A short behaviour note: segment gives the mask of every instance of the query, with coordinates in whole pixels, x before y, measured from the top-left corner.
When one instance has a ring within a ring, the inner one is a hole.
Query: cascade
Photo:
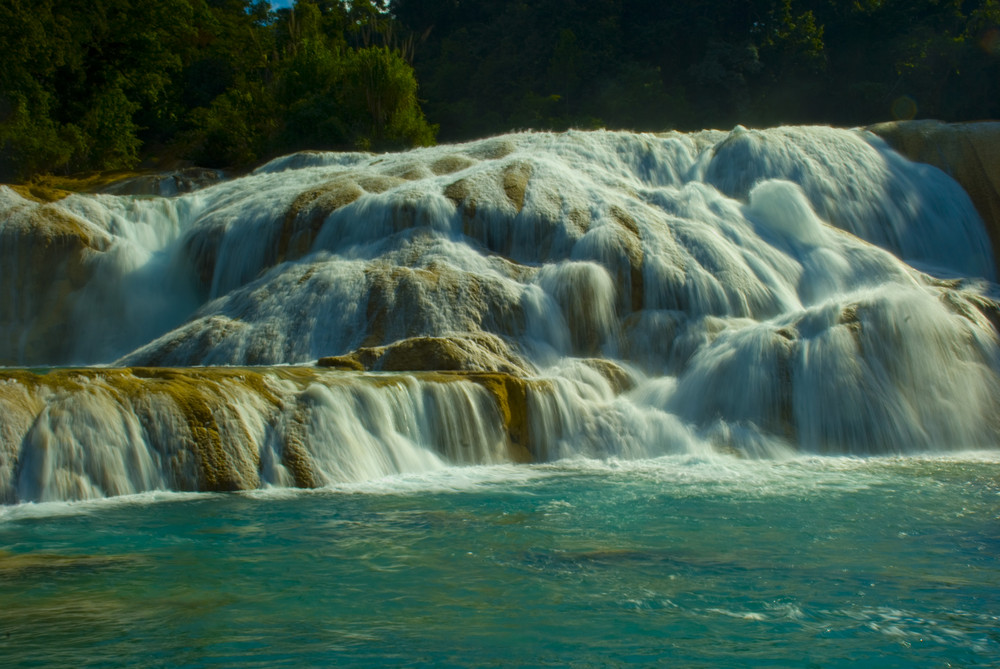
[[[0,186],[0,442],[0,502],[95,498],[153,490],[236,490],[270,485],[312,487],[464,464],[543,461],[566,457],[645,458],[678,453],[776,458],[802,453],[881,454],[997,447],[1000,430],[1000,315],[993,250],[977,210],[961,187],[937,167],[909,162],[867,131],[812,127],[727,132],[639,134],[623,132],[524,133],[392,154],[302,153],[277,159],[244,176],[173,196],[73,195],[54,203],[36,203]]]

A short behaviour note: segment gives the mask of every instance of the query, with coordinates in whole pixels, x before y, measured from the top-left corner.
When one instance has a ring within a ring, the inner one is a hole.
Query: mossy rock
[[[170,368],[137,368],[123,371],[118,380],[128,395],[157,394],[169,397],[176,405],[184,418],[189,431],[189,435],[178,435],[187,450],[198,458],[199,468],[198,490],[230,491],[259,487],[259,453],[246,447],[252,440],[236,417],[239,410],[232,402],[232,388],[241,388],[277,408],[280,402],[259,373],[245,369],[205,368],[194,370]]]
[[[100,398],[103,404],[134,415],[173,489],[216,491],[252,489],[260,485],[262,434],[250,434],[250,425],[241,418],[247,411],[255,411],[268,426],[267,434],[280,437],[282,443],[273,445],[296,487],[322,486],[306,436],[310,414],[303,393],[312,385],[360,384],[378,388],[403,384],[471,382],[488,391],[507,441],[509,459],[519,462],[535,461],[540,446],[532,442],[530,409],[533,393],[550,391],[545,381],[527,379],[519,374],[452,370],[372,375],[305,367],[239,368],[138,368],[61,369],[39,373],[28,370],[0,370],[0,400],[5,411],[0,427],[6,449],[0,449],[0,473],[5,476],[0,495],[7,504],[17,502],[10,486],[17,448],[45,406],[84,393]]]
[[[183,193],[190,193],[221,182],[227,176],[220,170],[192,166],[166,171],[149,173],[124,178],[100,187],[99,192],[117,195],[150,196],[163,196],[167,197]]]
[[[375,369],[382,371],[485,371],[515,373],[524,373],[524,363],[516,358],[502,341],[487,334],[458,337],[417,337],[403,340],[387,346],[375,365]]]
[[[7,186],[24,198],[39,203],[49,203],[56,202],[72,194],[72,191],[54,188],[48,186],[37,184],[21,184]]]
[[[24,198],[43,203],[56,202],[74,193],[94,193],[102,191],[117,183],[139,178],[156,176],[154,172],[128,170],[120,171],[96,172],[66,176],[38,175],[26,183],[7,186],[17,192]]]
[[[493,396],[507,436],[509,455],[513,461],[522,463],[536,461],[531,437],[528,395],[530,391],[530,382],[520,377],[509,374],[481,373],[468,373],[460,377],[476,383],[488,391]]]
[[[335,369],[355,371],[365,371],[366,367],[360,362],[358,358],[351,354],[338,356],[325,356],[318,359],[317,364],[320,367]]]
[[[580,360],[585,364],[592,369],[600,374],[608,382],[615,394],[619,394],[630,391],[636,384],[634,376],[624,368],[613,361],[602,358],[587,358]]]
[[[307,253],[327,217],[336,210],[353,202],[364,195],[365,191],[358,183],[346,177],[342,177],[305,191],[296,198],[285,214],[277,248],[277,262],[295,259]]]
[[[306,432],[305,423],[308,418],[302,408],[297,408],[290,422],[286,424],[285,435],[281,450],[282,464],[292,475],[295,486],[301,488],[315,488],[319,486],[319,482],[316,476],[314,463],[306,442]]]
[[[444,337],[414,337],[401,340],[385,346],[373,347],[362,347],[345,355],[321,357],[317,362],[318,366],[343,370],[399,372],[450,371],[496,372],[526,375],[530,366],[499,337],[485,333],[465,333]]]
[[[460,154],[451,154],[436,160],[429,166],[434,175],[443,175],[450,174],[461,171],[477,164],[477,161]]]

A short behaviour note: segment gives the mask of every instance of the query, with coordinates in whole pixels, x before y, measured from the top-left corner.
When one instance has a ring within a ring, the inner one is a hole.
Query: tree
[[[386,47],[369,47],[348,52],[345,64],[344,104],[347,111],[347,119],[353,131],[355,144],[363,148],[381,148],[433,144],[437,128],[427,123],[417,99],[417,83],[413,70],[397,52],[391,51]]]

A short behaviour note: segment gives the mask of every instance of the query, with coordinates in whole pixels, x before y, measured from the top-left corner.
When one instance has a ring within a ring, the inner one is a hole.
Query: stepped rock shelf
[[[301,153],[277,159],[244,177],[191,183],[173,195],[137,195],[144,183],[42,203],[0,186],[0,365],[0,502],[72,500],[156,490],[238,490],[266,485],[316,487],[456,465],[548,461],[565,457],[644,458],[680,453],[783,457],[796,453],[873,454],[992,448],[1000,444],[1000,312],[996,282],[997,211],[996,123],[950,126],[923,122],[850,130],[814,127],[651,134],[616,132],[525,133],[396,154]],[[911,162],[890,147],[938,166]]]
[[[536,384],[507,374],[442,372],[407,374],[362,374],[301,367],[239,368],[189,368],[62,369],[39,373],[22,370],[0,371],[0,399],[4,404],[3,445],[0,500],[49,500],[35,490],[79,499],[157,489],[230,491],[256,488],[263,484],[306,487],[408,471],[421,471],[455,463],[525,462],[535,458],[528,450],[527,389]],[[18,466],[17,477],[9,469]]]

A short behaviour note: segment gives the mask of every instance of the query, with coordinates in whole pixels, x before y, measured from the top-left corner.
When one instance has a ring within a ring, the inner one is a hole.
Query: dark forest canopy
[[[932,117],[950,121],[1000,117],[1000,0],[726,0],[671,2],[660,0],[298,0],[292,9],[274,10],[267,2],[252,0],[7,0],[0,9],[0,180],[24,179],[38,173],[130,168],[152,153],[214,166],[241,166],[297,149],[391,149],[487,135],[515,129],[616,128],[655,130],[789,123],[864,124],[893,118]]]
[[[388,40],[394,26],[382,10],[366,2],[299,2],[294,9],[272,12],[267,2],[238,0],[9,0],[0,6],[0,112],[0,179],[23,178],[45,170],[119,169],[134,166],[146,151],[156,150],[211,166],[244,166],[278,153],[305,148],[397,148],[434,143],[436,129],[425,120],[417,99],[417,84],[411,65]]]
[[[1000,117],[1000,2],[948,0],[734,0],[673,2],[661,0],[536,0],[530,2],[491,2],[459,0],[396,0],[392,6],[398,21],[414,34],[428,36],[418,47],[414,63],[429,119],[441,125],[441,139],[465,138],[519,127],[608,127],[653,130],[812,122],[854,125],[914,115],[953,121]]]

